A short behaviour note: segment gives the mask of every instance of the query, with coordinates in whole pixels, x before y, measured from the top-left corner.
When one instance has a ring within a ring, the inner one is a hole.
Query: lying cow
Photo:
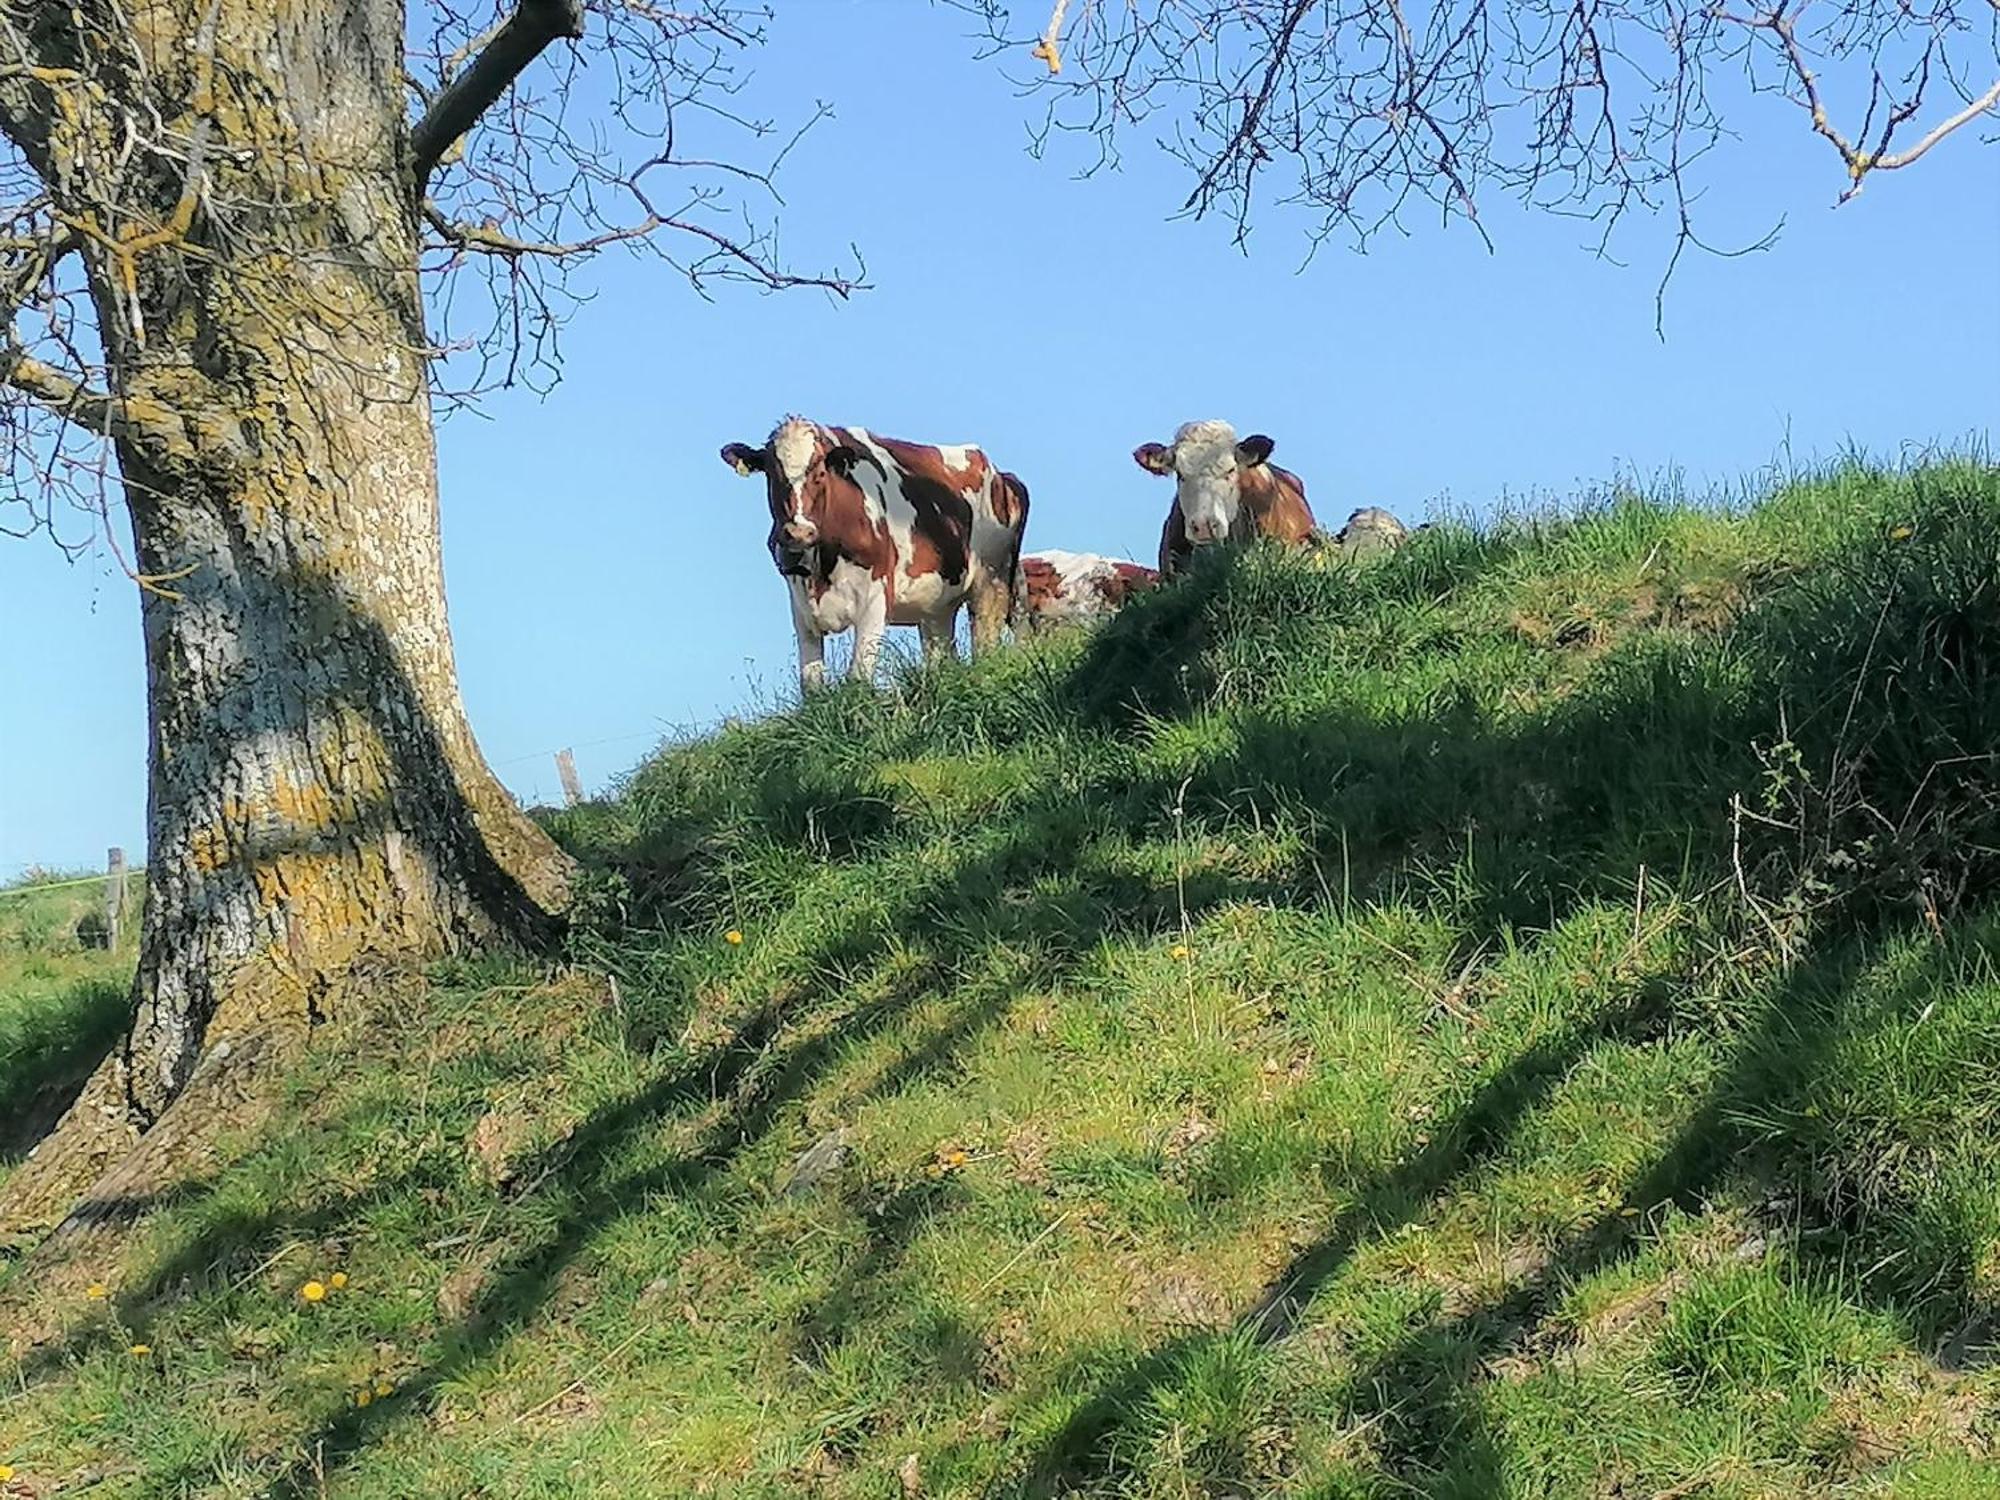
[[[802,686],[812,689],[824,680],[823,644],[826,635],[854,631],[853,671],[872,682],[882,635],[888,625],[917,625],[927,653],[952,650],[958,610],[969,607],[976,654],[996,644],[1010,613],[1020,547],[1030,502],[1018,477],[997,471],[976,446],[924,446],[875,436],[863,429],[825,427],[793,415],[780,423],[761,447],[731,442],[720,456],[741,475],[764,474],[772,522],[768,547],[791,596]]]
[[[1115,613],[1134,595],[1158,585],[1160,573],[1140,565],[1102,556],[1053,550],[1020,557],[1016,616],[1016,629],[1033,634],[1062,624],[1099,619]]]
[[[1160,572],[1168,577],[1185,568],[1197,547],[1264,537],[1295,545],[1306,545],[1315,534],[1315,523],[1299,476],[1267,462],[1275,444],[1268,436],[1254,435],[1238,441],[1231,425],[1220,420],[1183,423],[1171,444],[1147,443],[1134,450],[1134,461],[1153,474],[1174,476],[1177,491],[1164,527],[1160,548]]]
[[[1392,514],[1378,507],[1363,507],[1352,512],[1344,528],[1324,543],[1337,549],[1342,555],[1357,557],[1370,556],[1393,550],[1407,541],[1410,533]]]

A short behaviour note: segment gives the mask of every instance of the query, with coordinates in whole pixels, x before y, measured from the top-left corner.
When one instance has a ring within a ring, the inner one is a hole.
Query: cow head
[[[795,415],[782,421],[760,448],[734,442],[721,449],[721,459],[741,475],[763,474],[773,524],[768,543],[781,575],[811,577],[813,551],[822,544],[835,486],[849,484],[854,465],[866,457],[859,450],[838,441],[815,424]]]
[[[1257,434],[1238,441],[1231,425],[1221,420],[1183,423],[1171,444],[1147,443],[1134,450],[1134,461],[1151,473],[1175,477],[1177,498],[1188,540],[1199,547],[1226,539],[1236,526],[1241,508],[1241,477],[1244,471],[1266,463],[1275,445],[1269,437]]]

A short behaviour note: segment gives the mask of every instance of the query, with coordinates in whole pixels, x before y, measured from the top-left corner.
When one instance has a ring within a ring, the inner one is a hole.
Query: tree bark
[[[271,6],[267,0],[206,0],[136,8],[154,106],[204,144],[184,181],[157,183],[148,215],[181,235],[136,254],[94,239],[86,257],[114,398],[148,420],[121,425],[116,441],[139,571],[158,580],[142,606],[151,711],[148,881],[131,1031],[0,1197],[0,1228],[74,1226],[129,1215],[199,1166],[218,1135],[255,1115],[255,1082],[365,985],[451,951],[545,932],[565,902],[569,863],[515,805],[483,762],[462,711],[445,608],[434,443],[417,266],[417,211],[404,113],[401,6],[392,0],[352,0],[344,6]]]

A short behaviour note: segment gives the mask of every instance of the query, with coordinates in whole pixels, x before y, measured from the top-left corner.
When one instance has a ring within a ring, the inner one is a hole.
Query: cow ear
[[[841,478],[849,478],[856,463],[863,457],[858,450],[848,444],[839,444],[831,448],[825,456],[824,462],[827,469]]]
[[[1133,458],[1140,467],[1156,475],[1165,475],[1172,472],[1173,464],[1172,450],[1166,445],[1150,441],[1141,445],[1133,451]]]
[[[1270,437],[1260,434],[1255,434],[1242,439],[1237,445],[1237,450],[1240,460],[1247,465],[1255,466],[1266,463],[1274,449],[1274,442]]]
[[[762,450],[738,442],[725,445],[720,451],[721,458],[741,476],[747,476],[764,468],[765,456]]]

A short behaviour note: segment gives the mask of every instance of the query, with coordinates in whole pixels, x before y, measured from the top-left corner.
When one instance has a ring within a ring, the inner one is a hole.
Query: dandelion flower
[[[385,1380],[377,1380],[373,1386],[373,1394],[378,1398],[384,1398],[394,1393],[394,1387],[392,1383]]]
[[[731,946],[740,946],[744,940],[742,932],[736,929],[731,929],[724,934],[724,941]]]
[[[0,1464],[0,1483],[5,1483],[13,1479],[15,1472],[11,1465]]]
[[[322,1301],[328,1292],[326,1286],[318,1280],[309,1280],[300,1288],[300,1294],[304,1300],[310,1303],[317,1303]]]
[[[1190,957],[1191,951],[1187,944],[1176,944],[1170,950],[1170,956],[1176,960],[1185,960]]]
[[[354,1404],[358,1407],[367,1407],[373,1401],[373,1390],[368,1387],[364,1387],[357,1391],[354,1397]]]
[[[329,1284],[332,1289],[337,1290],[343,1289],[347,1286],[349,1278],[344,1271],[336,1271],[329,1277]]]
[[[92,1300],[102,1300],[108,1296],[108,1288],[102,1282],[94,1282],[87,1287],[85,1295]]]
[[[136,1343],[130,1346],[129,1352],[132,1357],[143,1357],[151,1354],[152,1350],[150,1345],[142,1343]]]

